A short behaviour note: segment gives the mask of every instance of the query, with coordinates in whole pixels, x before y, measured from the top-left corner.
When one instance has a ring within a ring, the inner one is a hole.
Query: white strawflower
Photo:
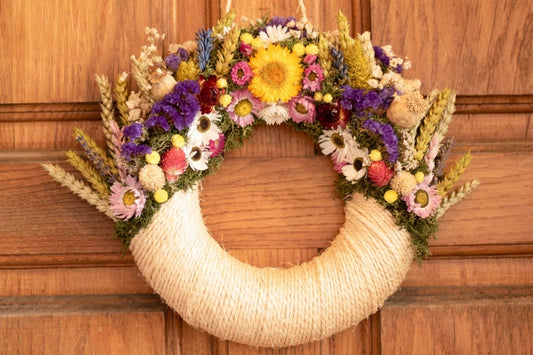
[[[268,125],[279,124],[283,123],[289,119],[289,113],[287,105],[280,103],[267,103],[264,107],[258,114],[260,118],[264,120]]]

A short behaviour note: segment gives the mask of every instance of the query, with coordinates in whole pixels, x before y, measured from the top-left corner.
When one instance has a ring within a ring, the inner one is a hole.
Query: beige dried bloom
[[[164,187],[166,181],[164,173],[161,167],[157,165],[151,164],[146,164],[139,172],[139,180],[142,186],[146,189],[153,192],[160,189]]]
[[[405,196],[411,193],[416,187],[417,183],[416,179],[414,175],[406,171],[401,171],[393,177],[390,183],[391,188],[397,192],[402,196]]]
[[[427,108],[427,101],[418,91],[412,91],[400,96],[396,96],[387,111],[387,116],[392,123],[402,128],[409,129],[417,125],[424,115]]]

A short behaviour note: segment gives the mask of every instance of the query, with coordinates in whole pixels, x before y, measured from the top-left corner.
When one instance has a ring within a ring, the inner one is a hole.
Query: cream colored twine
[[[333,242],[324,252],[307,263],[287,268],[258,268],[238,261],[221,248],[209,233],[203,221],[197,188],[185,192],[178,192],[157,212],[149,226],[140,232],[131,242],[130,249],[141,272],[156,292],[191,325],[202,329],[222,339],[255,346],[282,347],[305,343],[325,338],[356,324],[378,310],[389,296],[395,292],[404,279],[413,257],[409,234],[397,226],[392,216],[374,200],[358,195],[346,203],[346,222]]]
[[[306,8],[303,0],[299,0],[299,4],[297,9],[297,13],[299,9],[302,13],[302,20],[305,22],[307,22]],[[225,13],[227,13],[230,11],[232,3],[232,0],[229,0],[226,2]]]

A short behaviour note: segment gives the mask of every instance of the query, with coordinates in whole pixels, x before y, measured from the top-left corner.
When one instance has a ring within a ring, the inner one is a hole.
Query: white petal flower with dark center
[[[221,131],[217,125],[220,120],[220,115],[216,112],[204,114],[198,113],[194,120],[189,129],[188,136],[188,141],[200,142],[203,144],[208,144],[210,140],[217,140]]]
[[[210,154],[208,147],[202,144],[197,144],[201,142],[199,142],[190,141],[183,149],[189,166],[194,170],[199,171],[205,170],[208,168],[207,164]]]
[[[349,161],[346,165],[342,167],[342,172],[348,181],[354,182],[364,177],[367,172],[367,168],[370,164],[369,154],[367,149],[361,149],[356,146],[352,151],[351,161]]]
[[[331,155],[335,163],[346,162],[350,162],[354,148],[358,147],[349,129],[344,130],[342,127],[338,127],[332,130],[324,130],[322,135],[319,138],[319,145],[324,155]]]

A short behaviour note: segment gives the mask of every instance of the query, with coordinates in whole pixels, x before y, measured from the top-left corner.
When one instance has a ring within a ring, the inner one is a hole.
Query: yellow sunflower
[[[303,69],[300,63],[300,58],[287,48],[276,45],[270,45],[266,48],[260,48],[254,56],[250,59],[249,64],[254,75],[248,87],[249,91],[263,102],[276,102],[279,100],[283,102],[287,102],[293,97],[297,95],[301,89],[301,84]]]

